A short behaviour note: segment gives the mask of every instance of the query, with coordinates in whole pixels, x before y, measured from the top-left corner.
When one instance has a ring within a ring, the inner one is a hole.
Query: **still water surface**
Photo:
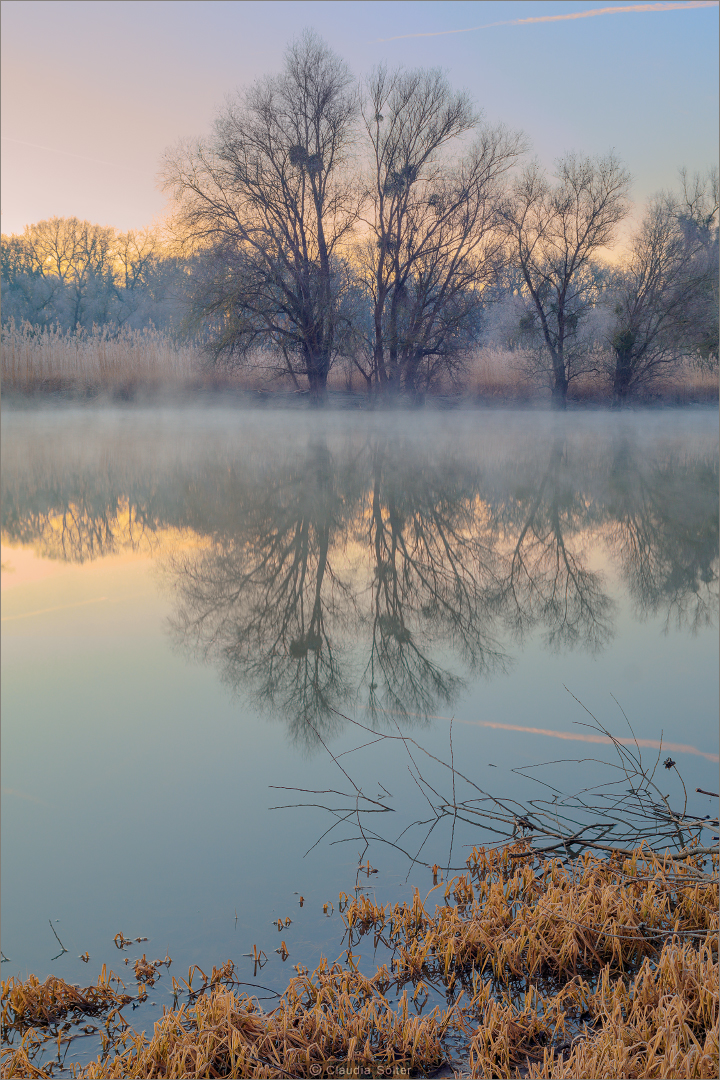
[[[3,974],[52,973],[87,986],[104,963],[128,975],[113,936],[149,937],[129,955],[173,956],[175,972],[232,959],[247,979],[281,991],[297,965],[342,953],[337,893],[353,890],[362,843],[345,824],[312,847],[333,821],[322,808],[270,809],[300,802],[333,805],[332,798],[273,788],[349,789],[327,746],[367,794],[390,801],[377,831],[392,840],[424,810],[401,748],[384,742],[346,753],[371,738],[337,713],[396,734],[395,725],[446,761],[452,717],[454,763],[500,796],[525,795],[527,783],[516,768],[563,758],[613,758],[609,747],[583,741],[588,718],[570,692],[619,736],[629,735],[618,702],[650,756],[662,736],[690,788],[715,789],[718,755],[718,415],[700,410],[625,415],[575,414],[560,418],[529,412],[314,414],[295,411],[88,409],[5,411],[2,438],[3,640],[2,927]],[[431,872],[378,843],[369,852],[378,900],[431,888]],[[472,843],[489,838],[467,829],[448,856],[448,831],[433,833],[420,858],[459,866]],[[146,1028],[169,999],[164,978],[137,1019]],[[544,780],[566,785],[583,766],[545,766]],[[270,957],[260,976],[246,956],[255,944]],[[714,807],[695,794],[690,808],[702,816]],[[275,951],[283,938],[291,955],[285,963]],[[293,919],[279,935],[274,920]]]

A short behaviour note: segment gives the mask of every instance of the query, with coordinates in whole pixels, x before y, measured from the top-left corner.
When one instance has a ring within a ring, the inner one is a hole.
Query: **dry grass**
[[[387,969],[380,968],[372,979],[355,970],[323,963],[310,975],[300,975],[292,979],[276,1010],[265,1014],[253,999],[224,986],[213,985],[192,1003],[165,1012],[151,1039],[130,1031],[117,1041],[113,1057],[92,1063],[76,1075],[83,1078],[118,1077],[311,1077],[320,1075],[337,1065],[367,1075],[408,1075],[411,1070],[422,1073],[442,1062],[444,1054],[441,1040],[453,1012],[436,1008],[426,1016],[409,1016],[406,994],[395,1008],[383,995],[391,981]]]
[[[84,1077],[310,1077],[323,1074],[331,1066],[366,1069],[369,1075],[392,1075],[399,1069],[421,1071],[439,1064],[443,1057],[441,1039],[449,1017],[437,1008],[426,1017],[409,1016],[406,997],[395,1010],[382,993],[389,980],[382,968],[371,980],[356,971],[323,964],[311,975],[294,977],[276,1009],[265,1014],[250,997],[218,986],[192,1004],[164,1013],[151,1040],[134,1034],[126,1038],[124,1048],[109,1061],[92,1063],[78,1075]]]
[[[520,986],[528,979],[553,978],[558,984],[581,975],[591,977],[609,964],[618,973],[638,967],[646,957],[655,956],[666,939],[688,936],[703,938],[718,932],[717,882],[700,876],[692,863],[663,859],[641,848],[628,859],[598,859],[587,852],[569,868],[557,860],[543,860],[537,870],[532,864],[536,859],[528,843],[498,850],[474,849],[468,861],[469,871],[445,884],[445,904],[430,915],[416,892],[413,904],[378,907],[365,897],[348,899],[343,916],[348,925],[351,946],[370,930],[396,953],[393,964],[396,975],[410,981],[423,975],[453,987],[456,976],[471,969],[482,976],[491,975],[497,987]],[[527,860],[516,857],[526,849]]]
[[[24,323],[18,328],[12,319],[2,330],[2,381],[4,390],[25,393],[62,390],[83,393],[113,392],[128,395],[142,389],[232,389],[250,391],[293,391],[298,387],[289,375],[282,375],[268,358],[259,354],[236,371],[213,367],[200,347],[178,343],[169,334],[150,328],[139,330],[122,329],[112,336],[106,328],[95,328],[91,331],[63,332],[57,328],[43,329]],[[433,393],[455,395],[459,392],[473,399],[501,402],[547,402],[549,392],[528,374],[528,359],[521,350],[507,350],[490,346],[478,350],[468,362],[458,384],[448,379],[439,383]],[[646,403],[656,400],[679,404],[717,400],[718,392],[718,373],[701,370],[686,364],[672,376],[660,378],[637,396],[637,401]],[[585,374],[572,382],[569,397],[579,402],[606,404],[612,399],[607,377]],[[328,390],[367,394],[367,383],[353,367],[340,362],[332,368],[328,378]]]
[[[79,1015],[96,1015],[114,1010],[132,1001],[132,997],[112,988],[112,982],[125,989],[123,982],[103,965],[100,977],[97,984],[83,989],[51,975],[42,983],[32,974],[24,983],[13,976],[0,984],[2,988],[2,1023],[4,1030],[22,1026],[51,1024],[65,1018],[71,1013]]]
[[[548,403],[550,390],[530,374],[532,355],[519,350],[509,350],[488,346],[478,350],[468,363],[464,378],[464,391],[471,397],[486,400]],[[696,366],[689,360],[684,360],[672,374],[660,376],[636,393],[631,400],[633,404],[650,404],[654,402],[674,404],[685,404],[710,402],[718,400],[718,371]],[[578,376],[571,381],[568,394],[569,401],[586,404],[609,405],[612,401],[612,389],[610,377],[601,370]],[[598,353],[594,360],[600,369],[609,370],[613,367],[611,356]]]
[[[114,337],[105,329],[97,328],[90,332],[65,333],[56,328],[41,330],[26,324],[18,328],[12,322],[2,330],[2,380],[4,390],[31,392],[42,390],[72,390],[77,391],[122,390],[128,391],[140,386],[184,386],[198,381],[202,369],[201,355],[195,347],[176,344],[169,335],[151,328],[142,330],[122,330]]]
[[[602,971],[597,990],[593,993],[588,986],[578,982],[564,1000],[577,1010],[585,1001],[596,1033],[572,1046],[567,1057],[545,1051],[542,1063],[529,1067],[528,1076],[536,1079],[594,1077],[610,1080],[675,1077],[689,1080],[718,1077],[718,981],[717,938],[698,947],[675,942],[665,945],[656,962],[646,959],[630,984],[611,978],[607,968]]]
[[[62,1047],[81,1035],[97,1032],[97,1027],[87,1025],[80,1031],[76,1028],[89,1017],[101,1018],[108,1033],[127,1026],[121,1014],[121,1008],[135,999],[125,992],[125,984],[103,965],[98,983],[84,988],[70,984],[55,976],[48,976],[42,984],[33,974],[24,982],[12,977],[0,984],[2,1009],[3,1061],[0,1073],[1,1077],[47,1077],[49,1073],[35,1065],[32,1060],[50,1039],[57,1042],[59,1056]],[[7,1045],[8,1038],[18,1033],[22,1042],[14,1049]]]
[[[234,990],[234,968],[230,962],[192,989],[193,970],[172,987],[188,999],[180,1007],[166,1010],[149,1038],[128,1028],[105,1044],[107,1052],[75,1074],[77,1078],[165,1077],[305,1077],[327,1075],[425,1075],[453,1053],[458,1066],[473,1077],[592,1078],[708,1078],[718,1075],[718,857],[709,875],[698,857],[663,858],[642,847],[627,857],[598,858],[587,853],[569,866],[533,854],[524,841],[501,850],[473,849],[467,872],[433,888],[423,902],[416,891],[411,903],[381,906],[360,892],[339,897],[349,951],[345,965],[323,963],[311,974],[302,972],[290,982],[276,1009],[265,1013],[254,999]],[[53,982],[3,983],[3,1023],[24,1034],[20,1048],[7,1050],[2,1076],[45,1076],[31,1060],[42,1044],[42,1026],[85,1001],[118,1012],[117,997],[104,973],[98,997]],[[369,936],[389,950],[392,959],[368,978],[353,963],[354,948]],[[441,994],[450,1006],[423,1013],[424,1004]]]
[[[453,1023],[469,1041],[468,1058],[472,1077],[572,1077],[577,1078],[714,1077],[718,1070],[718,880],[703,875],[693,860],[674,861],[641,848],[628,858],[599,859],[587,853],[569,868],[554,860],[518,866],[522,843],[499,851],[473,850],[467,872],[445,884],[444,904],[430,914],[417,893],[412,904],[379,907],[366,897],[346,898],[344,914],[352,947],[369,932],[395,952],[391,967],[399,984],[429,985],[468,990],[468,998]]]
[[[534,383],[525,370],[524,353],[519,350],[512,351],[491,346],[477,350],[468,362],[463,377],[464,391],[471,397],[486,400],[510,401],[525,402],[535,400],[543,400],[548,396],[548,392]]]

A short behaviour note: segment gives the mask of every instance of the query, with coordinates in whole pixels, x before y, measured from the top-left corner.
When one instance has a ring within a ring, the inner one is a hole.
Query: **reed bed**
[[[170,334],[150,327],[142,329],[95,327],[91,330],[62,331],[58,326],[41,328],[27,323],[17,326],[12,318],[2,329],[2,382],[4,390],[22,393],[65,391],[86,394],[107,392],[128,395],[142,389],[232,389],[249,391],[296,390],[297,384],[260,353],[236,371],[217,369],[198,345],[180,343]],[[547,399],[547,389],[529,374],[527,355],[522,351],[486,346],[471,356],[458,380],[442,379],[432,392],[488,401],[541,402]],[[672,375],[663,376],[639,391],[634,400],[640,403],[659,401],[679,404],[717,400],[719,378],[715,370],[702,369],[686,360]],[[583,375],[571,383],[570,398],[579,402],[608,404],[612,397],[608,376],[600,372]],[[336,364],[330,371],[327,389],[367,395],[367,383],[347,362]]]
[[[599,1029],[597,1033],[575,1043],[566,1055],[545,1051],[542,1063],[530,1066],[526,1075],[534,1080],[558,1080],[581,1077],[617,1080],[675,1077],[685,1080],[709,1080],[718,1076],[718,976],[717,943],[717,938],[696,948],[689,944],[670,943],[665,945],[657,961],[646,960],[630,985],[611,979],[607,968],[603,970],[596,993],[580,983],[573,990],[573,996],[586,1002],[592,1023]],[[475,1036],[471,1050],[472,1075],[482,1075],[488,1055],[477,1052],[479,1041]]]
[[[467,363],[463,375],[463,389],[468,396],[482,400],[527,402],[548,400],[549,390],[542,378],[532,374],[533,354],[521,349],[505,349],[495,346],[486,346],[477,350]],[[631,399],[632,404],[651,404],[655,402],[674,404],[706,403],[718,400],[718,372],[716,367],[700,366],[690,358],[684,358],[669,373],[660,375],[645,386],[638,389]],[[594,369],[580,375],[571,381],[568,394],[569,401],[585,404],[607,405],[612,403],[612,380],[610,376],[614,363],[612,355],[599,350],[593,358]]]
[[[709,1078],[718,1075],[718,857],[714,854],[710,873],[701,856],[663,857],[642,846],[627,856],[598,857],[587,852],[568,865],[535,854],[525,840],[501,849],[473,848],[465,873],[434,886],[423,901],[416,890],[411,902],[380,905],[360,890],[339,896],[348,953],[343,964],[322,962],[312,974],[301,969],[272,1011],[264,1012],[255,999],[236,990],[234,966],[230,961],[193,989],[193,969],[186,980],[172,980],[177,1004],[164,1012],[150,1038],[127,1027],[107,1042],[99,1059],[73,1072],[77,1080],[128,1077],[277,1077],[427,1075],[448,1059],[464,1077],[550,1078]],[[3,1024],[22,1034],[21,1046],[5,1051],[4,1077],[51,1075],[32,1061],[42,1044],[42,1027],[59,1014],[57,1006],[38,1008],[37,1000],[74,1001],[73,994],[29,980],[26,985],[10,980],[2,985]],[[357,969],[355,949],[365,940],[389,951],[389,960],[369,976]],[[117,1018],[118,1006],[105,973],[101,1000]],[[138,998],[146,991],[138,970]]]
[[[4,390],[32,393],[36,391],[61,390],[82,392],[119,390],[127,392],[139,387],[174,387],[192,385],[202,376],[202,355],[196,347],[177,343],[169,334],[150,328],[134,330],[125,328],[111,333],[107,328],[95,328],[91,331],[64,332],[57,327],[39,329],[26,323],[17,328],[12,320],[2,331],[2,381]]]
[[[642,847],[627,858],[601,859],[587,852],[569,867],[555,859],[539,860],[527,841],[499,850],[474,849],[468,860],[468,873],[452,879],[444,886],[444,905],[430,915],[417,892],[412,904],[379,907],[365,896],[347,898],[344,914],[352,947],[368,932],[394,952],[393,969],[399,979],[409,981],[424,975],[452,986],[462,971],[491,976],[498,988],[521,986],[529,979],[552,978],[558,982],[599,973],[607,965],[617,973],[638,967],[646,957],[655,956],[665,940],[689,937],[703,940],[716,935],[720,926],[717,881],[702,875],[695,863],[662,858]]]
[[[366,978],[360,972],[322,964],[313,974],[294,977],[276,1009],[265,1014],[251,997],[218,986],[192,1004],[166,1012],[149,1040],[142,1035],[131,1034],[111,1060],[94,1062],[76,1075],[89,1078],[112,1077],[315,1077],[339,1066],[366,1075],[408,1075],[411,1070],[422,1074],[443,1060],[441,1039],[450,1014],[437,1008],[426,1017],[409,1015],[406,995],[396,1010],[380,990],[387,980],[382,968],[374,978]]]
[[[444,1056],[441,1040],[453,1011],[436,1008],[426,1016],[409,1016],[407,994],[395,1008],[382,993],[391,980],[387,971],[380,968],[373,978],[324,962],[311,975],[299,975],[292,979],[276,1010],[265,1014],[251,997],[211,983],[204,994],[176,1009],[166,1010],[151,1039],[128,1030],[115,1041],[113,1053],[74,1073],[79,1078],[113,1077],[166,1078],[197,1077],[316,1077],[337,1065],[361,1075],[385,1076],[417,1074],[440,1064]],[[9,1059],[1,1075],[11,1077],[27,1075],[28,1052],[23,1045]],[[37,1069],[33,1075],[47,1075]]]
[[[95,1034],[99,1028],[87,1024],[88,1018],[99,1019],[104,1025],[109,1039],[115,1038],[127,1025],[120,1010],[136,998],[125,992],[125,983],[103,965],[97,984],[83,988],[66,982],[59,977],[49,976],[42,982],[32,974],[24,982],[12,976],[0,984],[2,1011],[3,1061],[0,1070],[1,1077],[48,1077],[51,1072],[36,1065],[32,1060],[44,1051],[49,1041],[57,1042],[58,1059],[63,1048],[82,1035]],[[20,1045],[14,1048],[8,1044],[16,1034],[20,1036]]]
[[[434,888],[429,895],[444,887],[444,903],[431,914],[417,892],[411,904],[378,906],[365,896],[344,897],[344,915],[352,948],[369,933],[395,953],[390,967],[399,985],[440,986],[468,995],[453,1024],[470,1042],[465,1051],[471,1077],[606,1078],[665,1077],[714,1077],[718,1070],[718,904],[717,855],[713,859],[715,875],[706,875],[699,859],[672,860],[641,847],[630,856],[600,859],[587,852],[568,867],[557,860],[537,860],[529,845],[524,842],[499,850],[473,849],[466,873]]]

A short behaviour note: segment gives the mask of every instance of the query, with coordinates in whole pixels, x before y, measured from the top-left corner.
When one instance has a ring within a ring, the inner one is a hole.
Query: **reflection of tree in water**
[[[372,457],[372,481],[369,511],[362,522],[374,556],[370,589],[372,638],[364,679],[368,686],[370,711],[375,714],[380,708],[391,712],[427,714],[453,702],[463,682],[432,658],[445,643],[460,653],[470,668],[485,674],[502,662],[502,655],[490,630],[495,617],[489,602],[494,557],[477,516],[477,473],[456,462],[418,463],[415,449],[378,439]]]
[[[612,635],[612,607],[601,575],[589,570],[584,550],[602,538],[618,562],[640,612],[695,628],[714,619],[717,583],[717,464],[708,452],[673,456],[662,446],[647,454],[625,440],[588,453],[571,439],[552,442],[547,458],[533,452],[486,459],[464,448],[453,455],[413,437],[368,436],[365,441],[294,443],[284,456],[280,446],[247,440],[230,453],[188,455],[184,467],[171,460],[164,468],[139,452],[133,468],[120,453],[70,465],[59,456],[35,461],[24,446],[3,462],[3,539],[33,546],[42,554],[77,562],[147,543],[157,547],[160,530],[189,529],[194,545],[172,559],[171,575],[180,603],[174,626],[181,644],[218,665],[228,683],[287,718],[298,737],[314,739],[310,726],[329,731],[337,719],[333,710],[358,700],[380,719],[382,712],[428,715],[452,704],[462,685],[454,660],[483,675],[503,667],[500,633],[509,629],[518,639],[539,628],[550,647],[599,649]]]
[[[307,722],[327,730],[353,687],[366,697],[371,712],[427,715],[454,701],[463,681],[437,659],[442,650],[450,648],[475,670],[486,673],[502,662],[502,655],[490,632],[494,615],[490,605],[493,557],[478,520],[477,471],[450,461],[440,466],[419,461],[415,449],[380,437],[355,458],[333,459],[326,446],[315,445],[305,455],[299,447],[294,460],[215,494],[223,506],[223,526],[206,552],[174,558],[171,569],[182,605],[174,622],[177,638],[207,658],[219,658],[225,678],[235,687],[251,688],[257,701],[285,712],[297,734],[304,733]],[[365,569],[348,563],[348,538],[352,538]]]
[[[641,616],[664,615],[666,630],[673,622],[679,628],[697,629],[714,624],[717,617],[718,585],[718,464],[716,460],[699,460],[677,454],[659,462],[633,449],[626,437],[616,445],[609,480],[609,496],[605,512],[607,542],[620,562],[629,592]]]
[[[3,537],[9,544],[33,546],[39,556],[80,564],[125,550],[153,549],[157,530],[163,527],[165,515],[158,512],[151,492],[133,492],[131,484],[103,483],[101,477],[77,477],[71,491],[63,491],[61,484],[39,485],[30,491],[17,491],[10,485],[3,484]]]
[[[605,591],[602,576],[587,569],[582,544],[590,528],[597,525],[597,513],[581,486],[584,478],[568,459],[565,441],[559,438],[554,441],[547,467],[535,484],[517,492],[515,499],[505,500],[499,509],[497,525],[503,529],[508,547],[505,574],[498,590],[504,616],[513,633],[520,639],[537,626],[544,628],[546,644],[555,650],[579,647],[595,653],[613,636],[612,601]]]
[[[249,687],[258,703],[286,714],[296,735],[308,736],[307,722],[327,730],[336,720],[332,710],[341,706],[349,691],[342,663],[342,625],[352,608],[353,594],[337,569],[348,529],[346,488],[353,477],[336,475],[327,447],[318,443],[279,471],[269,471],[223,485],[214,493],[222,504],[222,526],[209,550],[173,557],[171,568],[181,602],[174,624],[177,638],[206,658],[219,658],[225,680],[234,687]]]

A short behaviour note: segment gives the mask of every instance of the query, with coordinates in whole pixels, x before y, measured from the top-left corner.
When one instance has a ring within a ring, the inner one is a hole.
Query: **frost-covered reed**
[[[168,333],[151,328],[110,330],[106,327],[66,332],[57,327],[39,328],[27,323],[17,326],[12,319],[2,331],[2,380],[4,389],[29,392],[39,390],[109,390],[141,386],[183,386],[198,380],[202,371],[202,354],[197,347],[176,342]]]

